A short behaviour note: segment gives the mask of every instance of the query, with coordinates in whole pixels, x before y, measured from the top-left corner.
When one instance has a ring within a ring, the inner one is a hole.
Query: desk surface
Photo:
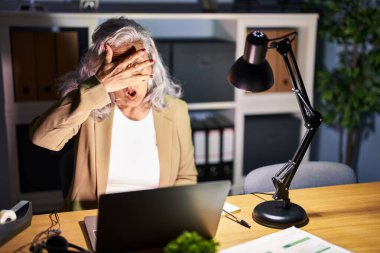
[[[290,195],[292,201],[302,206],[308,214],[310,221],[302,229],[332,243],[354,252],[380,252],[380,182],[324,187],[295,190],[291,190]],[[242,208],[241,212],[236,214],[239,218],[243,218],[252,225],[250,230],[222,216],[215,239],[220,243],[220,249],[224,249],[280,230],[264,227],[255,223],[251,217],[252,208],[264,199],[269,200],[272,196],[260,195],[249,195],[228,196],[227,201]],[[83,230],[83,216],[96,215],[97,209],[84,211],[59,213],[62,234],[70,243],[89,248],[88,242]],[[35,235],[44,230],[51,224],[48,215],[34,215],[32,221],[32,225],[1,247],[0,252],[29,252],[29,245]]]

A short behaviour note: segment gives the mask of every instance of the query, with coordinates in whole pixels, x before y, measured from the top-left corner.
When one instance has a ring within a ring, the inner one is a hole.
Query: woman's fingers
[[[134,71],[139,71],[149,66],[153,65],[154,61],[153,59],[148,59],[148,60],[138,63],[131,64],[127,65],[127,69],[132,69]]]
[[[153,78],[153,75],[147,74],[139,74],[141,75],[136,75],[132,77],[137,84],[139,84],[139,82],[142,82]]]
[[[150,74],[142,74],[144,68],[151,66],[155,62],[151,59],[146,60],[138,59],[146,54],[146,50],[142,49],[137,51],[131,55],[119,61],[115,61],[115,57],[113,60],[113,52],[111,48],[108,44],[104,44],[105,52],[105,57],[104,62],[98,71],[96,75],[109,92],[120,90],[128,86],[137,85],[144,81],[148,80],[152,78]]]
[[[124,75],[135,75],[135,74],[140,72],[145,68],[150,66],[153,65],[154,61],[155,60],[149,59],[142,62],[136,63],[131,63],[129,64],[125,67],[124,68],[122,64],[117,65],[113,71],[115,75],[121,74]]]
[[[140,57],[147,53],[146,49],[141,49],[137,51],[130,56],[125,58],[120,62],[118,66],[120,66],[122,68],[127,68],[128,65],[132,64]]]
[[[127,77],[122,75],[115,79],[118,83],[121,88],[120,89],[127,87],[127,86],[138,85],[143,82],[145,81],[153,78],[153,76],[148,74],[137,74],[139,75],[135,75]]]
[[[106,86],[107,92],[114,92],[120,90],[121,90],[129,86],[137,86],[148,80],[153,78],[153,76],[148,74],[146,75],[137,75],[126,77],[122,76],[124,75],[119,75],[117,78],[113,79],[112,85],[108,85]]]

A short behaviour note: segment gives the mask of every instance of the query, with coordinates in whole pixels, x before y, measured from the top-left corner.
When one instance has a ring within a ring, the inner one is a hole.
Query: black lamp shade
[[[266,60],[263,64],[255,65],[257,64],[250,64],[243,59],[241,56],[233,65],[231,68],[227,78],[230,83],[235,87],[242,90],[254,92],[259,92],[264,91],[272,87],[273,83],[273,73],[271,68],[269,64]]]
[[[268,40],[265,34],[261,32],[256,31],[249,34],[246,39],[245,46],[244,55],[237,60],[232,66],[228,74],[227,78],[230,83],[235,87],[242,90],[254,92],[259,92],[264,91],[272,87],[274,82],[273,73],[271,68],[269,64],[265,58],[267,49]]]

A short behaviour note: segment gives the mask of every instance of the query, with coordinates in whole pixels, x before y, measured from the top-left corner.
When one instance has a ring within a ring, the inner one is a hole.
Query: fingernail
[[[144,48],[142,49],[140,50],[144,52],[147,50]]]
[[[153,78],[153,75],[150,75],[150,78]]]
[[[154,60],[153,59],[149,59],[149,62],[154,62]]]
[[[104,44],[104,50],[107,51],[108,49],[106,44]]]

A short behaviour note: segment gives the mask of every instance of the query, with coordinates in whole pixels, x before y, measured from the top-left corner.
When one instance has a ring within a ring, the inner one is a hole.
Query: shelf
[[[176,13],[167,14],[161,13],[43,13],[1,12],[0,17],[0,52],[2,72],[3,106],[5,113],[4,117],[6,129],[1,129],[0,139],[7,140],[6,147],[8,151],[8,161],[9,167],[7,184],[0,186],[0,190],[9,195],[12,202],[21,199],[32,199],[36,210],[47,210],[48,206],[55,207],[61,199],[57,191],[42,192],[27,194],[20,192],[16,128],[17,124],[27,124],[35,117],[42,114],[54,101],[14,102],[14,96],[10,36],[9,31],[10,27],[50,27],[54,29],[68,27],[75,28],[87,28],[88,34],[88,41],[91,41],[91,35],[97,26],[106,19],[124,16],[137,21],[150,30],[154,38],[163,40],[184,39],[218,39],[234,43],[234,54],[236,59],[243,54],[247,29],[254,28],[291,28],[297,30],[298,34],[297,47],[297,59],[300,69],[309,97],[313,98],[314,67],[316,42],[317,14],[266,14]],[[244,177],[243,173],[244,150],[250,147],[244,147],[244,128],[246,116],[265,115],[289,114],[299,117],[300,113],[295,95],[291,92],[269,92],[258,94],[248,94],[239,90],[234,90],[230,100],[220,101],[218,100],[192,103],[188,103],[189,111],[215,110],[220,111],[234,121],[235,135],[235,150],[232,193],[237,194],[243,193]],[[210,94],[218,92],[218,85],[209,90]],[[301,127],[300,136],[304,133],[303,127]],[[223,81],[228,73],[223,74]],[[308,160],[308,153],[304,158]]]
[[[210,103],[192,103],[188,104],[189,111],[190,110],[217,110],[230,109],[234,109],[235,107],[235,102],[216,102]]]

